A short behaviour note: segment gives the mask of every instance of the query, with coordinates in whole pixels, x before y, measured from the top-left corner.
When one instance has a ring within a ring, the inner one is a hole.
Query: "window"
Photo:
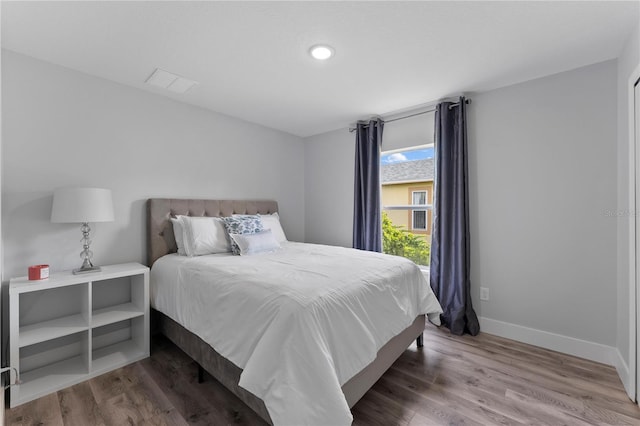
[[[412,211],[412,229],[416,230],[427,231],[427,210],[418,210],[414,207]],[[427,191],[412,191],[412,206],[423,206],[427,204],[426,199],[427,195]]]
[[[383,252],[409,258],[419,265],[425,266],[429,264],[431,233],[434,163],[433,152],[433,145],[423,145],[400,150],[386,151],[381,154],[381,194],[383,209],[382,213],[383,247]]]

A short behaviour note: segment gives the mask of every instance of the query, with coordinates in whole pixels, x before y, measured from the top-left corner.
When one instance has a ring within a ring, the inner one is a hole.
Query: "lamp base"
[[[99,272],[102,270],[99,266],[92,266],[90,267],[83,267],[76,269],[75,269],[71,272],[75,275],[88,273]]]

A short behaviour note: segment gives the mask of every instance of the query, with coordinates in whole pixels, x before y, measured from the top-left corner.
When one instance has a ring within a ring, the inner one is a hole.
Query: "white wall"
[[[468,110],[471,237],[473,302],[478,316],[608,346],[615,346],[616,326],[613,318],[616,307],[616,219],[606,214],[616,210],[616,62],[610,61],[475,95],[473,104]],[[490,288],[491,301],[479,300],[479,286]]]
[[[3,50],[2,55],[3,152],[2,165],[2,225],[4,248],[4,280],[26,274],[29,264],[49,263],[54,271],[79,267],[80,237],[79,224],[50,224],[52,193],[55,187],[84,185],[109,188],[113,190],[116,222],[93,224],[93,240],[94,262],[100,264],[146,260],[145,200],[150,197],[237,198],[276,199],[279,203],[284,229],[290,239],[304,241],[304,145],[299,137],[263,127]]]
[[[616,324],[611,318],[616,308],[616,218],[606,217],[605,211],[616,209],[616,62],[610,61],[480,94],[471,94],[472,102],[468,109],[472,260],[472,284],[473,302],[479,316],[495,321],[494,325],[502,322],[573,338],[606,350],[616,344]],[[349,245],[352,227],[353,135],[344,130],[307,138],[305,145],[306,190],[305,215],[307,241]],[[478,298],[480,285],[490,288],[491,301],[481,303]]]
[[[305,172],[305,241],[311,243],[337,245],[347,247],[352,247],[354,179],[355,143],[355,135],[346,128],[306,138],[304,158]]]
[[[617,324],[617,349],[622,360],[617,367],[628,392],[631,393],[632,381],[628,379],[629,372],[627,370],[630,364],[630,332],[629,323],[630,319],[629,248],[629,238],[630,234],[629,221],[635,219],[633,214],[636,207],[629,204],[629,161],[630,157],[629,146],[629,124],[628,89],[629,79],[632,73],[640,64],[640,25],[638,25],[627,41],[621,54],[618,59],[618,105],[617,184],[617,210],[620,215],[616,218],[617,230]]]

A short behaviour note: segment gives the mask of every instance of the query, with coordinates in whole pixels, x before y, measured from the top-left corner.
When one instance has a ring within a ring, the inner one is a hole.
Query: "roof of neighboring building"
[[[381,165],[381,184],[388,184],[397,182],[418,181],[432,181],[434,177],[434,158],[427,158],[429,159],[406,161]]]

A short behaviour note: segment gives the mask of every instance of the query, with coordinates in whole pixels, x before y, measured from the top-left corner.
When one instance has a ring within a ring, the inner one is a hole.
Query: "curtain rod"
[[[417,116],[436,111],[436,107],[433,107],[433,108],[423,111],[407,115],[384,121],[385,124],[400,120],[401,120]],[[449,110],[450,109],[459,105],[459,102],[455,103],[453,103],[449,106]],[[358,128],[349,127],[349,131],[350,133],[354,132]],[[471,100],[466,98],[465,103],[466,104],[470,104]],[[363,127],[368,127],[368,124]]]

